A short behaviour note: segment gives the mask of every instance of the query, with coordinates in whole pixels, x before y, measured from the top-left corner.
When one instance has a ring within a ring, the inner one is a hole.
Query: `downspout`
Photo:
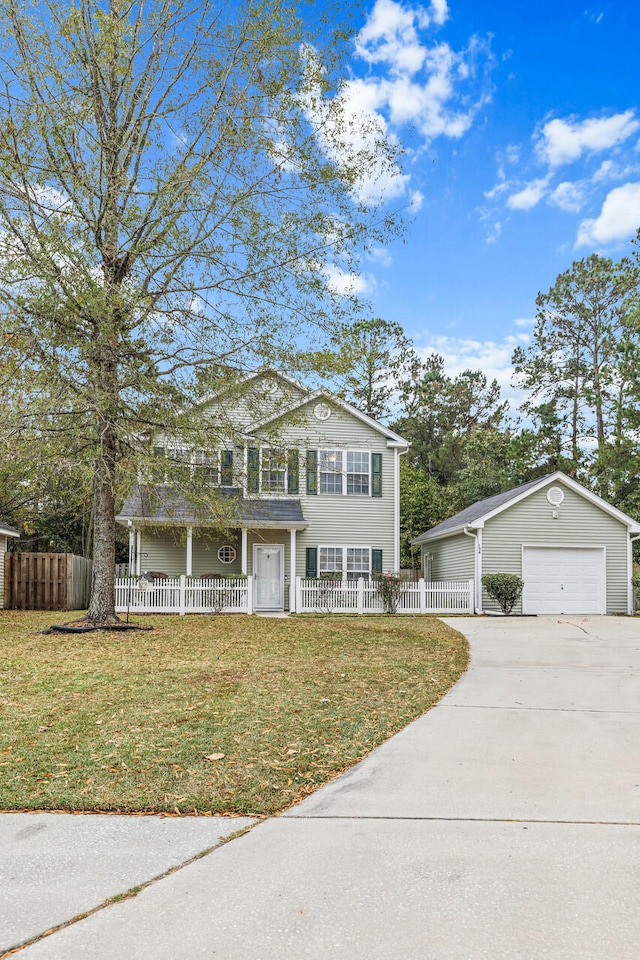
[[[470,531],[470,528],[464,526],[463,533],[475,541],[474,562],[474,592],[475,614],[483,614],[482,605],[481,561],[481,554],[482,550],[481,541],[481,530],[475,533]]]
[[[628,614],[633,616],[634,610],[634,589],[632,581],[633,573],[633,551],[632,546],[635,541],[640,540],[640,534],[634,537],[630,537],[628,549],[628,573],[629,577],[628,596]]]

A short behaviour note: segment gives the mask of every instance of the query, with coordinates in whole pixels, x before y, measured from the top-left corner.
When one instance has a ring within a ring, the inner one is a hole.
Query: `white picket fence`
[[[300,613],[314,612],[319,613],[351,613],[362,614],[383,612],[383,602],[375,582],[362,579],[355,581],[338,581],[296,578],[296,611]],[[401,584],[397,610],[398,614],[421,614],[474,613],[474,580],[429,582],[422,579],[416,582],[405,582]]]
[[[232,579],[201,579],[182,576],[176,578],[158,579],[151,582],[134,578],[116,578],[116,612],[171,613],[183,615],[189,613],[253,613],[253,580],[244,578]]]
[[[181,576],[151,582],[134,578],[116,578],[116,608],[117,612],[146,613],[171,613],[183,615],[190,613],[253,613],[253,578],[221,579],[200,579]],[[299,613],[334,613],[375,614],[384,612],[382,599],[374,581],[361,579],[356,581],[334,581],[323,579],[296,578],[295,591],[295,611]],[[430,582],[420,581],[401,583],[397,614],[423,614],[474,613],[474,580]]]

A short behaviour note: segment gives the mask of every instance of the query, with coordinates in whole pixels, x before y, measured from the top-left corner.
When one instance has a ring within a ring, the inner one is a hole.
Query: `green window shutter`
[[[259,450],[256,448],[248,448],[247,471],[247,487],[248,493],[253,494],[259,493]]]
[[[287,460],[288,471],[287,476],[287,492],[290,494],[299,494],[299,455],[298,450],[289,450]]]
[[[316,547],[308,547],[306,550],[306,578],[317,578],[318,564],[318,551]]]
[[[371,493],[372,497],[382,497],[382,453],[372,453],[371,458]]]
[[[371,558],[372,574],[381,574],[383,567],[383,551],[380,549],[372,549],[371,554]]]
[[[222,450],[221,465],[221,486],[231,486],[233,483],[233,450]]]
[[[308,495],[317,495],[318,491],[318,450],[308,450],[306,454],[306,491]]]

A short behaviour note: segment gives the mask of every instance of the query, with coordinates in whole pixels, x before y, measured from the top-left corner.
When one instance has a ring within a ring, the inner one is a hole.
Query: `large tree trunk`
[[[107,623],[116,621],[115,604],[115,486],[116,442],[114,431],[110,425],[103,423],[101,452],[95,465],[94,496],[93,576],[91,596],[87,619],[94,623]]]

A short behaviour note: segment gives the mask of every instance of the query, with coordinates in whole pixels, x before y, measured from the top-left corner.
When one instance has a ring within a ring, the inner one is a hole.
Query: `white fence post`
[[[468,612],[473,615],[475,611],[475,599],[474,595],[475,591],[475,584],[473,579],[468,580],[469,590],[469,601]]]
[[[364,610],[364,581],[361,577],[357,581],[357,613],[362,614]]]
[[[185,615],[186,607],[186,575],[181,575],[179,579],[179,612],[180,616]]]
[[[419,596],[419,609],[421,614],[425,614],[427,610],[426,581],[422,578],[418,580]]]
[[[247,614],[253,614],[253,577],[249,576],[246,581],[247,591]]]
[[[301,612],[302,604],[302,577],[296,577],[295,580],[295,609],[297,613]]]

